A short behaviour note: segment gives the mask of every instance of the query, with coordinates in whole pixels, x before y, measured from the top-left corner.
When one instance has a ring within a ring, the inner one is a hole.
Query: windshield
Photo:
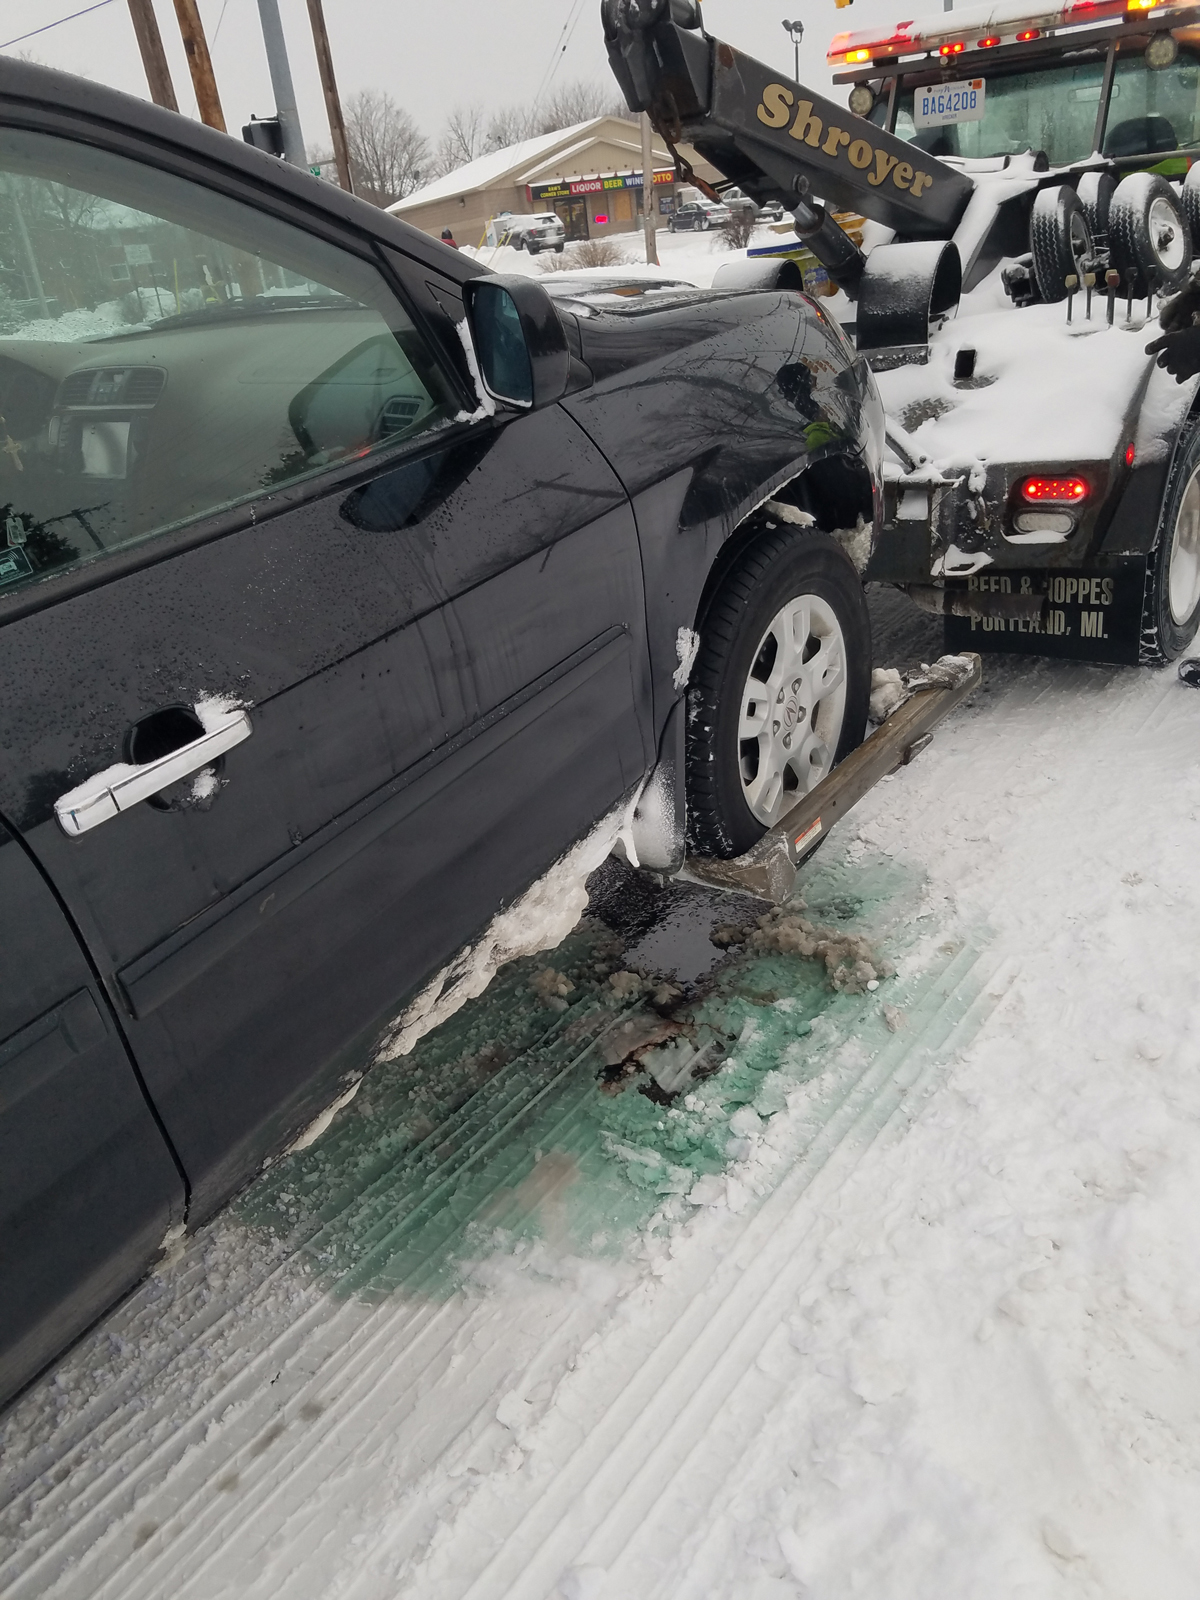
[[[981,120],[940,128],[916,129],[913,117],[914,90],[904,90],[897,96],[896,135],[933,155],[972,158],[998,157],[1030,150],[1045,151],[1051,166],[1067,165],[1092,154],[1104,69],[1102,60],[1079,64],[1049,64],[1029,71],[986,78],[985,114]],[[1156,70],[1148,67],[1142,55],[1117,60],[1103,151],[1113,156],[1151,154],[1200,143],[1200,69],[1194,56],[1182,50],[1171,65]]]

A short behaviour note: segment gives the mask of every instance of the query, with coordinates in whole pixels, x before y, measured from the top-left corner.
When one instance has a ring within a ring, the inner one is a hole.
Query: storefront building
[[[555,211],[564,222],[568,240],[580,240],[631,231],[641,225],[645,187],[642,171],[572,177],[558,182],[526,186],[532,211]],[[654,171],[652,212],[657,227],[663,226],[674,208],[676,177],[673,167]]]
[[[552,210],[562,216],[570,239],[600,238],[633,231],[641,226],[643,186],[640,127],[631,118],[603,117],[486,155],[427,185],[387,209],[435,238],[448,228],[459,245],[480,245],[488,235],[489,223],[507,214],[516,216]],[[675,202],[676,181],[673,160],[660,138],[654,137],[653,215],[657,226],[664,226]],[[680,152],[702,178],[713,181],[719,174],[695,152],[684,146]]]

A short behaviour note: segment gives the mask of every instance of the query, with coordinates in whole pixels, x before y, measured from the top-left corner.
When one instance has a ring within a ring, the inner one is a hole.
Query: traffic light
[[[252,115],[251,122],[242,129],[243,140],[252,146],[280,158],[284,155],[283,131],[278,117],[260,119]]]

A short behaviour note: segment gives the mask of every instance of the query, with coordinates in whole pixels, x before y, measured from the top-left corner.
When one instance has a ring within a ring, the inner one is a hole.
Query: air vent
[[[165,370],[155,367],[83,369],[67,376],[60,388],[58,405],[65,408],[146,408],[154,405],[161,395],[166,379]]]
[[[385,435],[403,430],[414,420],[420,408],[420,401],[412,397],[393,396],[384,405],[382,416],[382,431]]]
[[[162,369],[153,367],[131,369],[126,380],[123,398],[124,403],[131,406],[151,406],[156,403],[163,390],[166,374]]]
[[[96,375],[95,369],[73,372],[63,382],[60,390],[59,401],[60,406],[82,406],[87,404]]]

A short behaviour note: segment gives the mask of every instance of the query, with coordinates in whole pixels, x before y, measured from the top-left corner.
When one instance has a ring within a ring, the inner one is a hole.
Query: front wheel
[[[863,740],[869,700],[871,671],[870,621],[859,575],[839,545],[825,534],[771,534],[757,541],[737,563],[710,604],[701,625],[701,644],[689,692],[687,740],[688,835],[695,853],[726,859],[743,854]]]
[[[1200,422],[1193,422],[1182,438],[1163,503],[1157,544],[1150,558],[1142,624],[1141,659],[1144,664],[1159,665],[1178,659],[1190,642],[1200,621]]]

